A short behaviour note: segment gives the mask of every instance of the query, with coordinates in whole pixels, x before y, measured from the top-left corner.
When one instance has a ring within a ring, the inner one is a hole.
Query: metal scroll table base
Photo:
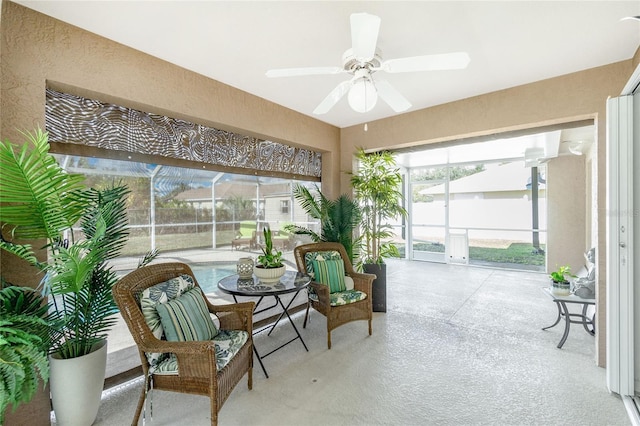
[[[554,296],[547,288],[543,288],[544,292],[550,296],[556,304],[558,310],[558,314],[556,320],[552,325],[542,328],[543,331],[556,326],[564,316],[565,328],[561,339],[557,346],[558,348],[562,348],[569,334],[570,328],[570,324],[582,324],[584,329],[591,335],[595,336],[595,312],[591,317],[587,316],[587,310],[589,305],[595,305],[595,299],[582,299],[575,295],[567,296]],[[582,304],[582,309],[581,313],[571,313],[567,307],[567,303]]]

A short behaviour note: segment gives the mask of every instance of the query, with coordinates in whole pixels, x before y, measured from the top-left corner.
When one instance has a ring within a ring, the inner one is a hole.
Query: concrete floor
[[[579,326],[574,326],[563,349],[556,349],[564,328],[559,325],[547,331],[540,330],[555,321],[556,307],[540,289],[548,284],[546,274],[396,260],[388,261],[388,308],[386,313],[374,313],[373,335],[368,337],[366,321],[345,324],[332,333],[333,348],[327,351],[325,318],[312,311],[311,324],[302,330],[302,314],[295,315],[294,319],[309,349],[307,353],[298,340],[263,360],[271,378],[266,379],[256,361],[254,368],[254,387],[248,392],[245,379],[238,384],[219,414],[219,425],[482,425],[630,425],[620,398],[607,392],[604,369],[596,366],[594,360],[594,339]],[[209,425],[209,399],[202,397],[155,391],[153,398],[153,425]],[[130,425],[142,383],[140,379],[105,393],[95,425]],[[255,337],[255,345],[264,353],[290,338],[293,332],[289,324],[283,322],[269,338],[264,333]]]

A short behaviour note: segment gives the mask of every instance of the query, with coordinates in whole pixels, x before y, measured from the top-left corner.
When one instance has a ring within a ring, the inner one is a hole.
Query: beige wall
[[[76,94],[262,138],[323,151],[323,190],[330,197],[349,191],[349,173],[352,169],[354,149],[359,146],[371,149],[413,146],[592,119],[598,128],[593,157],[593,198],[597,209],[591,213],[594,244],[598,246],[598,364],[604,365],[605,218],[603,214],[605,203],[605,102],[607,97],[618,95],[640,59],[640,51],[630,60],[417,111],[369,123],[367,133],[361,125],[339,129],[202,76],[66,24],[5,0],[2,4],[0,34],[0,138],[20,142],[18,130],[44,127],[45,88],[50,87]],[[549,235],[566,240],[574,237],[562,229],[549,229]],[[572,246],[572,253],[583,253],[590,244]],[[2,257],[3,272],[14,263]],[[586,228],[589,215],[582,219]],[[569,188],[584,192],[584,183],[579,189]],[[561,169],[559,179],[564,180]]]
[[[587,228],[585,183],[586,177],[585,160],[584,156],[562,156],[550,160],[547,164],[547,238],[549,242],[547,246],[547,266],[550,271],[556,270],[558,266],[569,265],[572,272],[577,272],[585,264],[584,253],[587,249],[580,251],[580,247],[584,247]],[[557,238],[552,234],[559,230],[563,238]]]

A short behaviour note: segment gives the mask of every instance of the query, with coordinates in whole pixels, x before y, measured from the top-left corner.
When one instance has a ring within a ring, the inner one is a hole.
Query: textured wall
[[[587,201],[585,195],[585,181],[586,177],[585,156],[562,156],[551,160],[547,164],[547,204],[548,208],[547,227],[547,237],[551,239],[553,243],[547,245],[548,267],[550,271],[556,270],[558,266],[570,264],[572,272],[577,272],[586,263],[583,255],[588,249],[579,252],[578,248],[583,247],[588,226],[585,219]],[[550,230],[559,230],[564,238],[556,238]]]

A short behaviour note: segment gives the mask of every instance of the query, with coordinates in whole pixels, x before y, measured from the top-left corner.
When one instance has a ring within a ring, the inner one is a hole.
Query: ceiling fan
[[[379,96],[396,112],[403,112],[411,107],[411,103],[398,91],[385,80],[373,78],[373,74],[379,71],[391,73],[461,69],[466,68],[470,60],[466,52],[408,57],[383,61],[380,50],[376,47],[379,29],[381,20],[378,16],[366,13],[355,13],[350,15],[352,47],[343,54],[341,67],[315,67],[274,69],[267,71],[266,77],[283,77],[348,73],[354,77],[339,83],[314,110],[313,114],[325,114],[348,93],[348,103],[355,111],[363,113],[373,109]]]

